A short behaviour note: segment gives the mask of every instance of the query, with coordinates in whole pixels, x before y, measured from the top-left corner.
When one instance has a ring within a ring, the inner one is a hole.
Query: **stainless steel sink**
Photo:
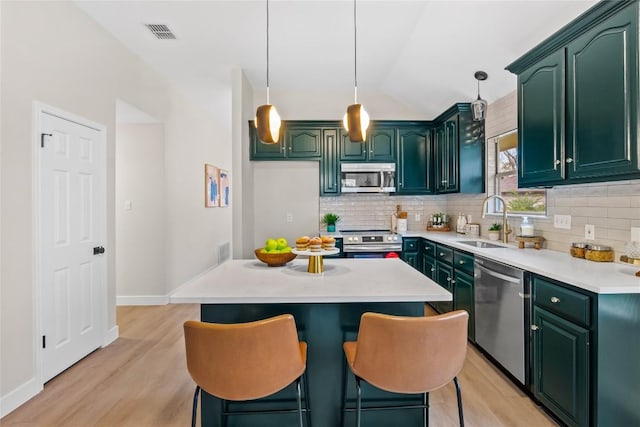
[[[461,240],[456,242],[464,244],[471,246],[481,248],[505,248],[508,246],[500,245],[484,241],[476,240]]]

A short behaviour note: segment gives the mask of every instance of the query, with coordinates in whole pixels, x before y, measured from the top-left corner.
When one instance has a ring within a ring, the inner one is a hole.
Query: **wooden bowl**
[[[260,251],[264,248],[259,248],[254,251],[256,258],[265,263],[270,267],[284,266],[288,262],[294,259],[297,255],[291,252],[287,253],[263,253]]]

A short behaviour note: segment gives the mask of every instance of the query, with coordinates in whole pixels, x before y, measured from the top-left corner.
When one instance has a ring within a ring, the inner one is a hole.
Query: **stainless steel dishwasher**
[[[524,385],[529,385],[528,365],[529,325],[529,284],[525,283],[523,271],[514,267],[476,256],[474,262],[475,332],[476,343],[499,363],[520,382]]]

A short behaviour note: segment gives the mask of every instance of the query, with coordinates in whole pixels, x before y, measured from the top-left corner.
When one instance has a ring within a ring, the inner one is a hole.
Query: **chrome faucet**
[[[487,203],[490,199],[495,198],[501,201],[503,206],[503,222],[502,226],[503,232],[503,242],[508,244],[508,236],[511,232],[507,220],[507,205],[505,201],[501,196],[495,195],[489,195],[483,200],[482,211],[482,218],[486,218],[486,209]]]

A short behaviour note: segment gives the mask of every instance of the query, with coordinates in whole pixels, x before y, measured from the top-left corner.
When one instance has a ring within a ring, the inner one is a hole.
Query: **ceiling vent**
[[[172,40],[177,38],[172,32],[167,25],[163,24],[145,24],[146,27],[154,34],[156,38],[166,40]]]

